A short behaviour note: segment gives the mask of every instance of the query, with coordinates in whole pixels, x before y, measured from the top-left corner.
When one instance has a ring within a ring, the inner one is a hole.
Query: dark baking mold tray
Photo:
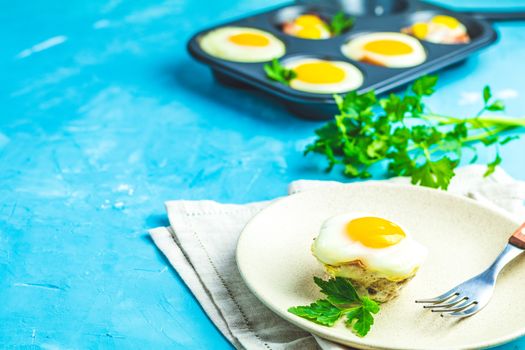
[[[240,26],[257,28],[269,32],[284,42],[286,46],[286,54],[279,59],[283,62],[302,57],[310,57],[350,62],[362,71],[364,78],[363,85],[356,90],[361,93],[374,89],[378,95],[406,84],[425,74],[431,73],[463,60],[473,53],[497,40],[497,34],[487,21],[465,14],[456,12],[431,4],[414,0],[352,0],[326,1],[321,2],[292,3],[270,9],[208,28],[195,34],[188,43],[188,50],[193,57],[209,66],[217,80],[224,84],[241,88],[253,88],[265,91],[284,103],[292,113],[306,119],[322,120],[332,118],[337,109],[331,94],[319,94],[299,91],[271,80],[266,77],[263,67],[266,62],[256,63],[243,63],[227,61],[207,54],[200,47],[198,38],[212,30],[227,26]],[[437,14],[443,14],[455,17],[466,26],[471,40],[468,44],[437,44],[420,40],[427,54],[427,58],[425,62],[417,66],[406,68],[391,68],[362,63],[348,58],[341,53],[341,46],[351,38],[361,34],[375,32],[397,32],[417,21],[428,19]],[[281,23],[303,13],[316,13],[328,20],[336,13],[341,10],[356,18],[353,27],[338,36],[321,40],[302,39],[285,34],[281,29]]]

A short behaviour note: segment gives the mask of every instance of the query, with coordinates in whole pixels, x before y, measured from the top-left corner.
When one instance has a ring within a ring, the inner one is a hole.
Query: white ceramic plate
[[[241,274],[251,291],[266,305],[283,318],[312,333],[337,342],[359,348],[404,349],[474,349],[497,345],[525,334],[525,314],[523,300],[525,289],[525,254],[514,260],[501,274],[492,300],[486,308],[472,317],[460,320],[441,317],[414,303],[414,299],[434,297],[483,270],[493,261],[519,223],[504,214],[471,200],[435,190],[412,186],[369,182],[312,190],[290,196],[274,203],[251,220],[240,236],[237,249],[237,261]],[[346,211],[363,211],[391,219],[398,223],[429,249],[429,257],[416,276],[405,288],[397,299],[383,305],[369,334],[363,338],[357,337],[341,323],[331,328],[322,326],[288,313],[287,309],[292,306],[309,304],[321,296],[312,276],[325,276],[322,267],[311,254],[310,246],[322,223],[326,218]]]

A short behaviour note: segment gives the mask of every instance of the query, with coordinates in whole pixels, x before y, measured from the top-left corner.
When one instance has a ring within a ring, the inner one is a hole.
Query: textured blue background
[[[301,151],[319,124],[295,119],[265,96],[242,93],[214,83],[207,68],[190,59],[184,45],[191,34],[203,27],[281,2],[277,1],[233,0],[214,1],[190,0],[159,1],[101,0],[78,2],[51,0],[4,2],[0,14],[1,41],[0,62],[0,347],[32,346],[45,349],[116,348],[229,349],[229,345],[209,321],[183,283],[156,250],[147,235],[145,229],[164,224],[163,201],[170,199],[211,199],[236,203],[267,199],[284,193],[288,182],[300,178],[341,179],[340,175],[321,173],[322,160],[302,158]],[[442,73],[439,92],[431,101],[431,106],[445,113],[465,114],[474,112],[481,87],[489,82],[498,96],[505,97],[511,115],[523,115],[525,109],[524,60],[525,26],[524,22],[497,24],[502,40],[462,65]],[[525,138],[505,146],[503,167],[514,177],[525,179]],[[525,343],[522,339],[500,349],[514,349]],[[483,151],[479,161],[485,161],[494,155]],[[521,1],[500,2],[508,7]],[[464,6],[472,5],[475,1],[463,1]]]

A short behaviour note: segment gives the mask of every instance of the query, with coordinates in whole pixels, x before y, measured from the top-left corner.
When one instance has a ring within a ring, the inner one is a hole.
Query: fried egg
[[[363,82],[363,76],[360,70],[356,67],[349,63],[341,61],[333,61],[309,58],[298,59],[285,63],[285,67],[292,70],[296,73],[296,77],[290,81],[290,87],[297,90],[315,93],[340,93],[354,90],[361,86]]]
[[[335,266],[355,262],[361,263],[368,272],[377,274],[391,281],[400,281],[413,276],[428,254],[426,248],[417,242],[404,230],[398,225],[386,219],[359,212],[351,212],[332,217],[325,221],[318,236],[312,246],[312,252],[324,265]]]
[[[293,20],[285,23],[283,26],[283,30],[286,34],[305,39],[311,39],[315,40],[324,39],[331,37],[331,33],[329,28],[327,24],[318,16],[314,14],[302,14],[297,17]]]
[[[454,17],[443,15],[437,15],[425,22],[415,22],[412,26],[403,29],[403,32],[409,34],[414,35],[416,38],[434,43],[443,44],[451,44],[468,43],[470,40],[466,27]]]
[[[365,34],[355,37],[341,47],[342,53],[349,58],[354,60],[377,65],[394,68],[412,67],[423,63],[426,59],[426,53],[420,42],[415,38],[405,34],[392,32],[377,32],[375,33]]]
[[[200,40],[200,46],[209,55],[229,61],[240,62],[260,62],[269,61],[275,58],[278,58],[284,55],[286,50],[283,42],[273,35],[267,32],[253,28],[243,27],[223,27],[206,33]]]

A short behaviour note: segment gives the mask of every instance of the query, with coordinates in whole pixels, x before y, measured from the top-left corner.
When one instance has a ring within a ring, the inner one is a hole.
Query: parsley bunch
[[[354,18],[350,16],[347,16],[344,12],[340,11],[339,11],[332,19],[329,25],[330,30],[332,34],[332,36],[336,36],[341,34],[342,33],[346,30],[352,27],[354,23]]]
[[[464,148],[472,149],[475,155],[471,162],[475,162],[477,157],[471,143],[478,142],[495,147],[495,159],[488,164],[486,176],[492,173],[500,162],[499,147],[516,138],[516,136],[502,136],[502,134],[520,127],[525,127],[525,118],[513,118],[490,115],[486,116],[485,112],[495,112],[504,110],[503,101],[494,100],[488,85],[483,90],[483,106],[478,114],[471,118],[460,118],[440,115],[431,112],[424,102],[425,97],[433,95],[438,76],[424,76],[413,83],[403,96],[392,94],[385,98],[379,99],[373,91],[362,94],[351,92],[343,97],[338,95],[334,96],[339,112],[334,119],[315,131],[317,137],[314,142],[306,147],[305,154],[316,153],[324,155],[328,161],[328,172],[336,166],[342,166],[344,176],[352,178],[367,178],[371,176],[369,169],[373,164],[383,161],[387,162],[389,176],[410,176],[412,183],[435,188],[447,188],[462,157]]]
[[[314,281],[320,288],[322,293],[326,295],[326,299],[320,299],[313,303],[307,306],[300,306],[288,308],[288,312],[325,326],[331,327],[340,319],[344,316],[346,326],[350,328],[358,335],[362,337],[366,335],[369,331],[374,322],[373,315],[379,312],[380,307],[376,302],[365,296],[359,296],[351,283],[348,279],[339,277],[326,281],[318,277],[314,277]]]
[[[266,74],[269,79],[279,82],[283,84],[288,85],[292,79],[296,78],[297,76],[296,72],[283,66],[277,59],[273,59],[271,63],[264,64],[264,69]]]

